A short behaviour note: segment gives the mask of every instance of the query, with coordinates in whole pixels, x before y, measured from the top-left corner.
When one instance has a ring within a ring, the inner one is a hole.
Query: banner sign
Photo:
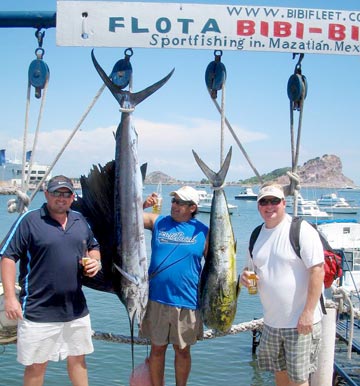
[[[58,45],[69,46],[81,46],[132,47],[153,48],[266,51],[352,55],[360,55],[360,11],[257,6],[202,4],[163,3],[87,1],[58,1],[56,29]]]

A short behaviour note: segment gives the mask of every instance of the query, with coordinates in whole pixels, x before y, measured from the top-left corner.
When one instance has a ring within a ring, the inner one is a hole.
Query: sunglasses
[[[183,206],[187,205],[190,206],[195,204],[191,201],[187,201],[179,199],[173,198],[172,197],[171,202],[172,204],[176,203],[177,205],[182,206]]]
[[[72,197],[73,193],[69,191],[67,192],[53,191],[55,192],[51,192],[50,195],[54,197],[61,197],[68,198]]]
[[[263,198],[259,200],[259,205],[261,206],[265,206],[269,204],[274,205],[274,206],[279,205],[282,200],[279,198],[273,198],[269,199]]]

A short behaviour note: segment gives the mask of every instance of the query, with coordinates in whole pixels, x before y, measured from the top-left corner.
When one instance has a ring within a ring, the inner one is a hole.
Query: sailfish
[[[148,273],[143,215],[143,176],[139,163],[137,149],[138,136],[133,124],[132,113],[137,105],[164,85],[173,74],[174,69],[164,78],[143,90],[136,93],[125,91],[108,77],[97,61],[92,50],[91,56],[94,66],[103,81],[120,105],[121,119],[115,135],[115,159],[104,167],[94,167],[88,177],[81,176],[82,196],[75,205],[75,209],[80,210],[87,218],[100,244],[103,267],[102,271],[94,278],[84,278],[84,284],[92,288],[115,293],[124,305],[128,313],[131,334],[133,367],[134,363],[133,343],[135,316],[140,326],[145,314],[148,298]]]

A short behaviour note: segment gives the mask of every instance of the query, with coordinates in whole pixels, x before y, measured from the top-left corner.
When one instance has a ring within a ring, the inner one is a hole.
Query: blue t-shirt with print
[[[206,238],[208,231],[208,227],[193,217],[187,222],[177,222],[170,216],[159,216],[154,224],[152,236],[152,250],[151,261],[149,269],[149,299],[167,305],[191,309],[198,309],[198,293],[199,279],[202,267],[201,262],[205,246]]]

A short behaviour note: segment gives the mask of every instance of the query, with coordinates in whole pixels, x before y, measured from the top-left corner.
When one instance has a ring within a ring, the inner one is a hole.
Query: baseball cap
[[[184,186],[179,189],[175,191],[170,192],[169,196],[173,196],[176,195],[182,200],[187,201],[191,201],[198,206],[199,202],[199,195],[197,191],[193,188],[189,186]]]
[[[285,198],[282,186],[280,185],[269,185],[262,187],[259,191],[257,198],[257,202],[258,202],[264,197],[270,196],[275,197],[280,199],[284,199]]]
[[[51,193],[61,188],[65,188],[69,189],[72,193],[74,192],[74,188],[71,180],[65,176],[61,175],[59,175],[50,179],[47,185],[47,191]]]

